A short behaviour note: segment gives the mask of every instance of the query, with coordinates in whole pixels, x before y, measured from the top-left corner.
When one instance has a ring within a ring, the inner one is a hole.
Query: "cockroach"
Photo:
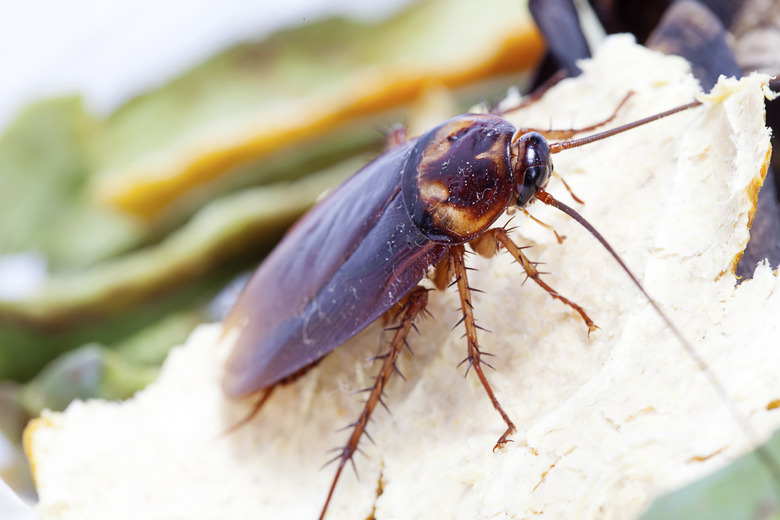
[[[396,323],[389,346],[377,359],[382,363],[360,415],[351,426],[351,436],[335,458],[337,468],[320,514],[323,519],[345,465],[352,460],[376,405],[381,403],[384,389],[417,318],[426,311],[428,290],[419,284],[428,275],[439,289],[453,284],[458,291],[467,347],[466,372],[473,371],[506,427],[493,448],[499,451],[515,432],[515,424],[503,409],[486,376],[484,354],[479,346],[465,259],[466,245],[486,257],[503,247],[521,265],[528,277],[555,298],[578,313],[590,333],[597,327],[583,308],[554,290],[503,227],[491,227],[511,207],[523,209],[535,200],[564,212],[588,230],[615,259],[726,400],[726,392],[688,342],[648,294],[607,241],[577,211],[553,197],[545,189],[553,173],[552,155],[609,137],[700,105],[695,101],[670,110],[577,140],[574,135],[597,130],[615,117],[585,128],[565,130],[517,129],[498,112],[464,114],[448,120],[417,138],[404,139],[396,134],[396,144],[341,185],[304,216],[290,230],[255,272],[226,320],[226,330],[234,326],[243,327],[227,365],[222,387],[231,399],[259,395],[253,414],[266,402],[275,386],[293,381],[334,349],[384,315],[394,314]],[[752,439],[758,438],[740,412],[733,412]],[[764,463],[777,475],[777,465],[764,453]]]

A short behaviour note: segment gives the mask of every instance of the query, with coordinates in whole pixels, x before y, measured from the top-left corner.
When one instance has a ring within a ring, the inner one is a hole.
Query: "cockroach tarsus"
[[[579,314],[590,333],[597,328],[584,309],[552,288],[504,228],[490,226],[510,207],[524,208],[535,199],[564,212],[588,230],[621,266],[729,406],[775,481],[780,483],[780,471],[774,459],[760,445],[757,434],[695,350],[645,290],[607,241],[575,210],[555,199],[545,189],[553,173],[552,154],[597,141],[700,105],[698,101],[593,135],[573,140],[574,135],[596,130],[611,121],[630,96],[626,96],[609,119],[585,128],[565,130],[518,129],[498,114],[463,114],[447,121],[415,139],[403,141],[401,130],[393,131],[394,145],[344,183],[302,218],[256,271],[228,317],[224,326],[245,325],[228,362],[223,387],[230,398],[260,395],[247,420],[256,414],[276,386],[292,381],[341,344],[380,317],[395,308],[396,321],[389,347],[375,359],[382,363],[358,419],[346,428],[353,429],[347,442],[331,461],[339,463],[319,518],[325,515],[345,465],[352,460],[376,405],[383,404],[383,392],[393,371],[399,373],[396,362],[418,317],[425,312],[429,291],[418,284],[433,268],[432,280],[439,290],[453,284],[458,292],[467,346],[466,373],[473,371],[507,428],[493,448],[501,449],[517,429],[494,393],[482,367],[488,366],[480,348],[465,259],[466,244],[482,256],[490,256],[503,247],[521,265],[527,276],[553,297]]]

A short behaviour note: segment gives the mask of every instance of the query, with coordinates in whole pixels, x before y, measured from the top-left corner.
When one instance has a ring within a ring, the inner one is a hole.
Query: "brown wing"
[[[425,239],[411,221],[400,194],[400,174],[413,140],[385,154],[361,170],[324,200],[297,223],[253,275],[227,319],[226,326],[244,326],[229,362],[223,385],[228,396],[244,396],[270,386],[319,359],[368,325],[404,296],[444,254],[446,246],[436,245]]]

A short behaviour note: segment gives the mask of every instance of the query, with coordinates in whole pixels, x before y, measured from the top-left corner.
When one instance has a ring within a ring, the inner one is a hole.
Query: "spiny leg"
[[[427,302],[427,289],[417,286],[407,297],[406,306],[387,353],[376,358],[384,360],[360,416],[351,426],[352,432],[346,445],[342,448],[340,454],[332,460],[339,461],[338,467],[320,516],[320,520],[324,518],[338,481],[347,462],[352,460],[372,414],[377,404],[383,404],[382,397],[386,385],[392,373],[397,371],[396,362],[401,351],[406,343],[406,337],[414,326],[414,319],[425,310]]]
[[[523,268],[531,279],[547,292],[552,297],[567,305],[579,313],[588,328],[588,335],[598,328],[589,317],[583,308],[565,297],[561,295],[541,279],[541,273],[537,270],[535,266],[522,251],[520,247],[515,244],[509,236],[506,230],[499,228],[494,228],[483,234],[481,238],[492,238],[499,244],[505,247],[507,250]]]
[[[505,433],[501,436],[494,447],[494,451],[503,447],[508,441],[508,437],[516,431],[516,427],[503,409],[495,396],[482,368],[483,363],[481,359],[482,354],[477,341],[477,326],[474,319],[473,308],[471,302],[471,289],[469,285],[464,260],[464,246],[458,245],[450,248],[453,269],[455,273],[455,283],[458,289],[465,328],[468,345],[468,358],[463,361],[468,361],[468,370],[473,368],[494,407],[501,416],[507,426]]]
[[[318,360],[300,369],[269,387],[260,390],[256,393],[257,398],[250,411],[247,415],[225,430],[221,435],[231,434],[250,422],[259,413],[271,396],[274,390],[278,387],[293,383],[309,371],[319,364],[320,361]]]
[[[273,385],[273,386],[263,389],[259,392],[259,396],[253,405],[249,413],[241,419],[221,433],[222,436],[231,434],[247,424],[259,413],[261,409],[272,395],[273,391],[278,385]]]

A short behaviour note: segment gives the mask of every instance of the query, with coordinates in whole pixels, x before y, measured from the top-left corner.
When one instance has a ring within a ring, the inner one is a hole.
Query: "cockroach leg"
[[[484,234],[492,236],[498,243],[504,246],[507,250],[523,268],[531,279],[547,292],[552,297],[567,305],[580,314],[585,323],[588,328],[588,334],[594,331],[598,328],[589,317],[583,308],[565,297],[561,295],[545,282],[541,279],[541,275],[534,265],[522,251],[522,249],[514,243],[505,230],[500,228],[493,228]]]
[[[536,131],[543,135],[547,140],[554,140],[569,139],[576,135],[581,133],[594,131],[608,124],[614,120],[621,109],[634,93],[630,91],[618,105],[613,112],[611,116],[604,120],[589,126],[576,129],[562,129],[558,130],[552,129],[547,130],[533,129],[518,129],[518,136],[532,131]]]
[[[483,234],[469,242],[470,247],[479,255],[485,258],[492,258],[500,249],[500,244],[488,233]]]
[[[387,132],[387,137],[385,145],[385,152],[389,151],[395,148],[407,140],[407,134],[406,127],[401,124],[395,124],[390,127]]]
[[[556,230],[550,225],[542,221],[536,217],[530,214],[525,208],[521,208],[521,210],[525,215],[538,224],[554,233],[559,244],[562,244],[566,237],[558,234]]]
[[[276,387],[278,386],[278,384],[264,389],[259,392],[259,395],[256,401],[247,415],[223,431],[220,435],[223,436],[231,434],[247,424],[257,415],[268,400]]]
[[[573,200],[580,204],[585,204],[584,200],[580,199],[573,191],[569,185],[564,178],[554,171],[553,171],[551,175],[561,181],[565,188],[569,193]]]
[[[406,338],[414,326],[414,321],[425,309],[428,297],[428,290],[418,285],[409,293],[403,314],[387,352],[375,359],[384,360],[360,415],[354,423],[350,425],[352,432],[346,444],[332,462],[338,461],[338,467],[320,516],[320,520],[324,518],[335,489],[346,463],[351,460],[357,450],[361,438],[366,432],[366,427],[377,404],[385,405],[382,401],[384,389],[392,373],[397,372],[396,362],[401,351],[406,343]]]
[[[320,360],[310,364],[282,379],[273,385],[257,391],[257,399],[247,415],[221,433],[220,435],[226,435],[236,431],[250,422],[261,410],[264,405],[270,398],[274,390],[278,387],[291,384],[296,381],[319,364]]]
[[[467,272],[464,261],[465,250],[463,245],[451,246],[451,255],[453,267],[455,274],[455,281],[459,294],[468,345],[468,356],[464,362],[468,361],[467,371],[473,368],[493,405],[504,421],[507,426],[505,433],[501,436],[494,447],[494,451],[502,448],[509,441],[508,437],[516,431],[516,427],[499,403],[482,369],[483,362],[481,358],[483,354],[480,350],[477,340],[477,326],[475,322],[471,300],[471,289],[468,283]]]
[[[432,273],[429,276],[429,278],[438,290],[445,290],[453,279],[454,278],[454,274],[450,255],[446,254],[434,268]]]

